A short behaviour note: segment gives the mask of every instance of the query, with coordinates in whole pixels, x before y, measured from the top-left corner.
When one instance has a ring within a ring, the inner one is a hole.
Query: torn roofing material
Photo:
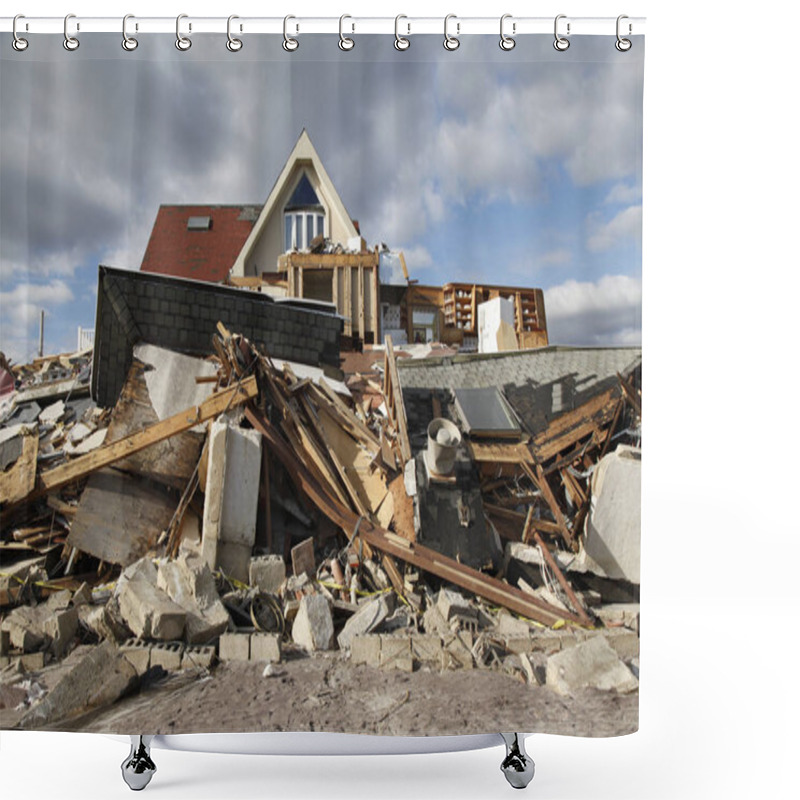
[[[258,343],[273,357],[315,365],[339,366],[339,339],[342,327],[342,319],[321,308],[309,309],[274,302],[268,295],[225,286],[147,273],[112,268],[100,265],[99,269],[95,343],[92,368],[92,395],[100,406],[110,406],[116,402],[131,364],[133,344],[146,342],[184,353],[203,356],[213,353],[212,338],[218,321],[233,325],[252,341]]]
[[[499,388],[529,432],[534,435],[546,429],[553,419],[574,409],[618,382],[617,373],[628,376],[641,366],[641,348],[607,348],[550,346],[534,350],[486,354],[460,355],[421,359],[402,359],[397,362],[397,370],[410,423],[416,432],[430,422],[431,394],[467,389]]]

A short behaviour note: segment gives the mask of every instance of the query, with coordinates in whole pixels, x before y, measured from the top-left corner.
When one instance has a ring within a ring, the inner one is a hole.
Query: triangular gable
[[[313,145],[307,132],[304,128],[264,205],[259,216],[233,266],[231,274],[235,276],[246,276],[246,266],[254,255],[272,217],[277,214],[282,216],[286,202],[287,186],[292,192],[289,202],[293,200],[298,191],[306,196],[305,182],[319,204],[324,205],[329,219],[326,224],[326,234],[343,244],[349,239],[359,235]],[[258,271],[275,270],[276,263],[259,263]],[[316,190],[308,176],[317,182]],[[289,186],[290,182],[296,182],[294,186]]]

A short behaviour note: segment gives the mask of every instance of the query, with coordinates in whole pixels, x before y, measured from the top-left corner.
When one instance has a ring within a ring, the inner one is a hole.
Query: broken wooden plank
[[[392,396],[392,402],[395,419],[395,426],[397,430],[399,439],[403,464],[412,458],[412,453],[408,435],[406,414],[403,402],[401,387],[399,381],[392,340],[390,335],[386,335],[386,365],[385,373],[389,378],[389,383]]]
[[[491,602],[546,625],[553,625],[564,620],[583,625],[578,615],[558,609],[543,601],[526,596],[522,591],[470,568],[418,544],[402,545],[393,542],[385,536],[388,532],[364,520],[359,521],[358,515],[335,501],[323,491],[291,449],[277,433],[276,429],[261,413],[248,406],[245,412],[247,418],[256,430],[260,431],[299,489],[332,521],[346,531],[355,531],[358,524],[358,538],[383,553],[395,557],[451,582]]]
[[[360,439],[369,447],[376,450],[381,446],[375,435],[363,421],[359,419],[327,382],[324,378],[320,378],[319,385],[312,388],[315,394],[322,394],[327,400],[326,405],[332,404],[333,408],[328,408],[329,413],[338,416],[343,426],[353,434],[356,439]]]
[[[312,581],[316,576],[316,564],[314,552],[314,539],[311,537],[291,548],[291,557],[293,572],[295,576],[299,577],[305,573]]]
[[[519,464],[523,463],[534,464],[534,459],[528,446],[525,442],[503,443],[487,443],[469,439],[466,443],[471,456],[472,460],[478,462]]]
[[[626,399],[630,404],[638,416],[641,418],[642,414],[641,397],[639,393],[627,379],[619,373],[616,373]]]
[[[38,432],[34,432],[22,435],[22,452],[11,467],[0,473],[0,504],[12,505],[27,498],[35,488],[39,442]]]
[[[566,593],[573,608],[586,625],[592,625],[591,620],[572,589],[539,533],[532,524],[534,508],[530,507],[528,512],[522,539],[526,544],[531,537],[539,547],[545,560]]]
[[[41,474],[34,495],[47,493],[117,462],[124,458],[209,420],[257,395],[258,391],[255,377],[251,376],[240,383],[214,394],[200,405],[186,410],[118,441],[111,443],[73,461],[45,472]]]
[[[577,553],[577,543],[574,536],[567,526],[566,520],[548,482],[547,478],[540,464],[535,464],[535,472],[528,464],[523,464],[522,468],[536,487],[540,490],[552,513],[558,526],[560,534],[569,548]]]

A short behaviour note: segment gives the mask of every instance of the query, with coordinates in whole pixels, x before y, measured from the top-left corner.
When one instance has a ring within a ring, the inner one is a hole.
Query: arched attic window
[[[319,235],[324,235],[324,221],[325,211],[306,173],[304,172],[284,209],[284,252],[294,249],[301,250],[307,248],[315,237]]]

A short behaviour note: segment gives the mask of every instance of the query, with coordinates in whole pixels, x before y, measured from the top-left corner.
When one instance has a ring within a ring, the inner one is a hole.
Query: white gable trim
[[[336,217],[339,225],[348,232],[348,238],[357,237],[358,233],[315,149],[304,128],[268,197],[257,220],[250,233],[231,270],[233,276],[244,276],[246,263],[259,240],[268,221],[274,213],[282,214],[284,209],[275,207],[289,179],[297,173],[297,181],[304,169],[310,169],[315,173],[322,191],[320,200],[326,208],[331,218]],[[327,230],[333,230],[332,219],[327,224]],[[296,167],[300,167],[299,173],[295,172]]]

